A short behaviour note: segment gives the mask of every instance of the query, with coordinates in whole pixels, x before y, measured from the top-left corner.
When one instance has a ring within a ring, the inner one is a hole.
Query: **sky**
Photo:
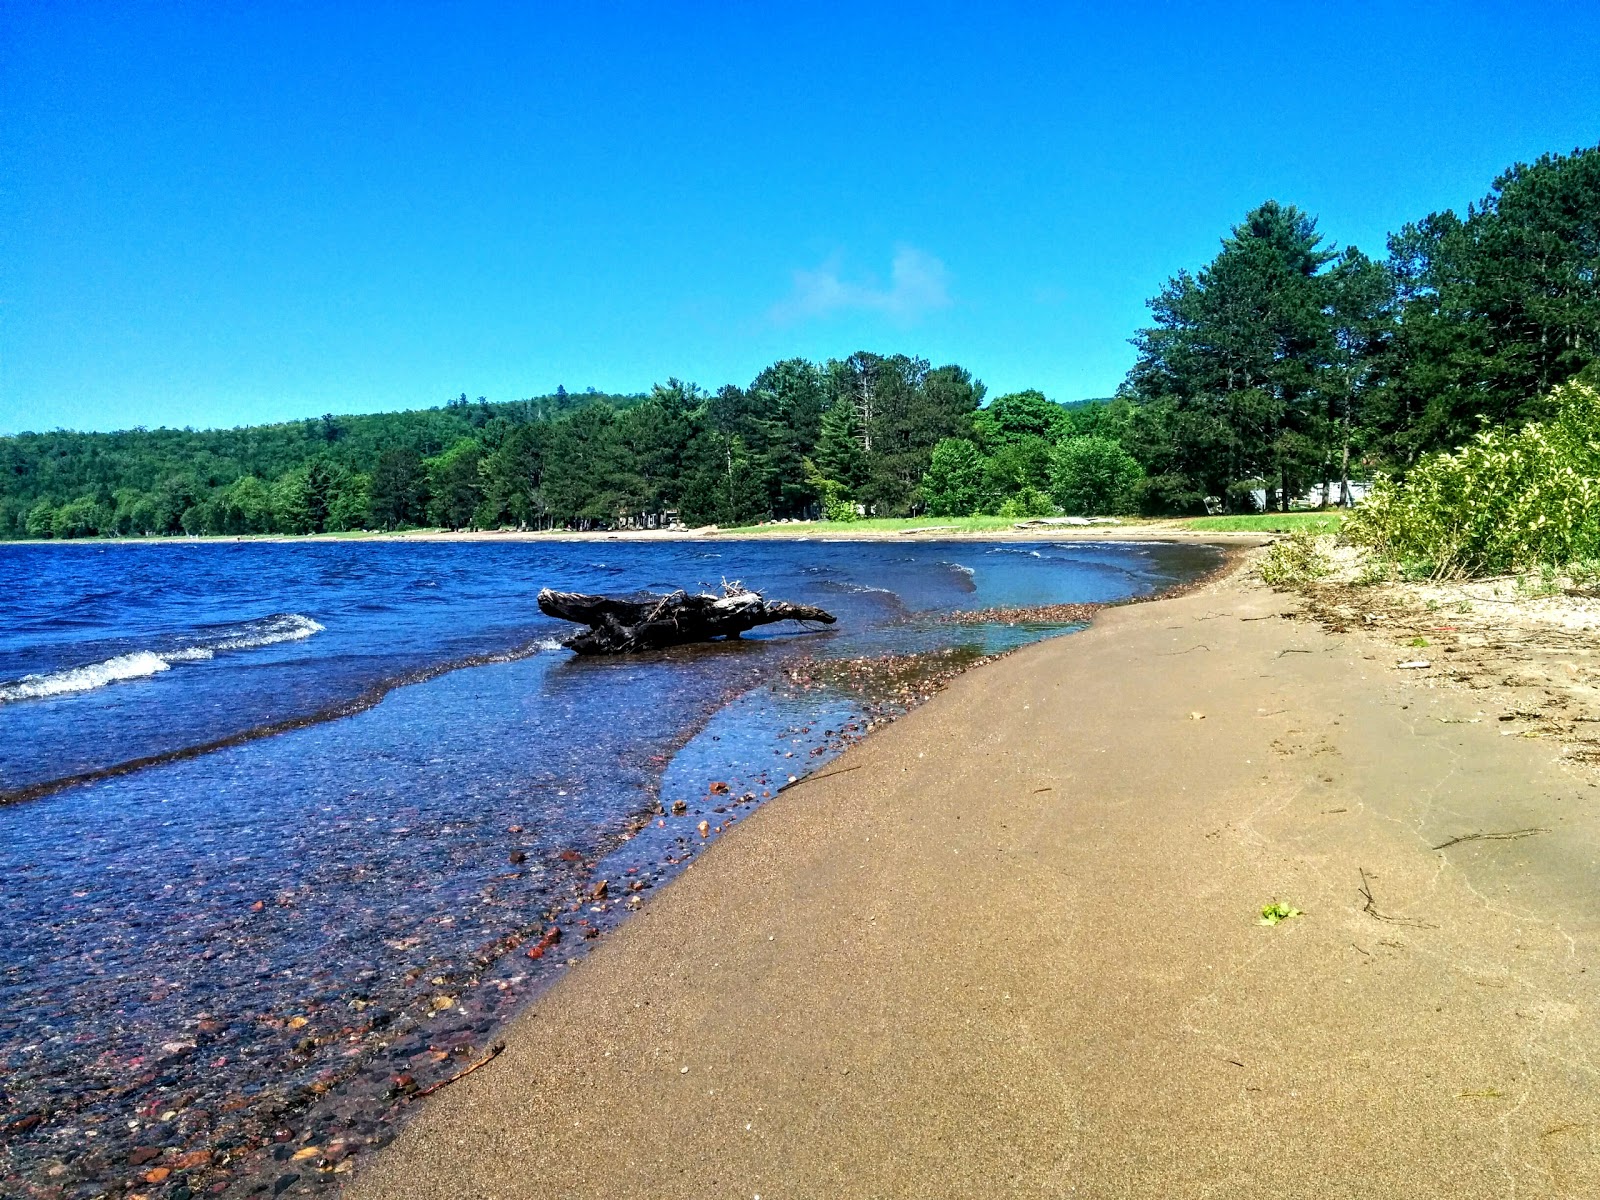
[[[0,431],[227,425],[436,405],[459,393],[505,401],[556,389],[638,392],[672,375],[711,387],[747,381],[775,359],[900,352],[967,366],[995,395],[1034,386],[1058,401],[1111,394],[1127,371],[1147,301],[1176,270],[1201,266],[1247,209],[1271,197],[1310,210],[1331,242],[1377,252],[1403,222],[1479,199],[1508,164],[1600,142],[1600,22],[1595,3],[1297,4],[451,3],[0,3],[0,7]]]

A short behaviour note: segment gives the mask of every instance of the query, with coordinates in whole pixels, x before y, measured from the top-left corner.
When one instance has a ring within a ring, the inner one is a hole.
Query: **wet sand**
[[[950,1196],[1487,1197],[1600,1195],[1600,1075],[1595,1064],[1600,796],[1586,775],[1557,766],[1549,747],[1471,717],[1471,696],[1426,686],[1386,644],[1278,617],[1297,603],[1233,579],[1176,599],[1107,610],[1089,631],[1034,646],[970,674],[756,813],[597,947],[512,1027],[505,1054],[429,1099],[392,1147],[354,1172],[351,1197],[761,1197]],[[1271,928],[1256,923],[1262,905],[1276,899],[1306,913]]]

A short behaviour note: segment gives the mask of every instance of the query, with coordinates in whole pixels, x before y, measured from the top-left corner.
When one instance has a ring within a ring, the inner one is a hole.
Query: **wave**
[[[0,788],[0,805],[34,800],[83,784],[130,774],[155,766],[189,760],[224,749],[276,736],[295,730],[356,715],[376,706],[391,690],[423,683],[460,669],[511,662],[563,647],[552,638],[536,639],[505,650],[481,653],[433,664],[370,684],[361,692],[309,712],[288,716],[207,741],[29,784],[8,790]]]
[[[305,639],[324,629],[321,624],[302,614],[287,613],[211,629],[196,637],[178,640],[166,648],[133,650],[96,662],[50,672],[26,675],[15,681],[0,683],[0,704],[54,697],[95,690],[113,683],[152,676],[170,670],[175,664],[205,661],[222,652],[245,650]]]
[[[170,662],[150,651],[139,651],[118,656],[96,663],[45,674],[26,676],[14,682],[0,685],[0,702],[42,698],[95,689],[119,681],[150,676],[170,669]]]
[[[898,596],[896,592],[888,588],[845,581],[828,580],[819,585],[829,590],[854,594],[879,594],[893,596]]]

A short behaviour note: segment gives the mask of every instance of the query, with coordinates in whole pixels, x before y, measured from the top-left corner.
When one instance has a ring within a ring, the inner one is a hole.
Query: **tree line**
[[[673,378],[642,395],[557,394],[507,403],[456,399],[439,408],[224,430],[137,430],[104,434],[57,432],[0,438],[0,537],[300,533],[361,529],[646,526],[670,522],[731,525],[816,516],[1184,512],[1280,507],[1316,488],[1325,502],[1346,499],[1349,480],[1382,470],[1403,472],[1425,454],[1458,446],[1482,427],[1515,428],[1544,415],[1551,390],[1573,377],[1595,378],[1600,332],[1600,146],[1510,167],[1465,214],[1433,213],[1391,235],[1383,259],[1325,244],[1314,216],[1272,200],[1247,213],[1206,266],[1174,275],[1150,301],[1151,323],[1135,335],[1136,362],[1114,397],[1061,405],[1032,390],[992,398],[967,367],[865,351],[822,363],[792,358],[713,392]]]

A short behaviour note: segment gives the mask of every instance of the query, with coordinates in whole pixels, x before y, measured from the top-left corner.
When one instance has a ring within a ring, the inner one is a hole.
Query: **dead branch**
[[[1415,918],[1397,917],[1383,913],[1376,906],[1369,880],[1363,868],[1358,868],[1361,880],[1360,893],[1364,898],[1363,912],[1383,922],[1419,928],[1437,928],[1437,926]]]
[[[449,1078],[437,1082],[416,1092],[413,1098],[418,1099],[433,1093],[469,1075],[497,1057],[505,1048],[505,1044],[495,1044],[489,1049],[488,1053]]]
[[[1550,832],[1549,828],[1539,827],[1532,827],[1508,832],[1476,833],[1457,836],[1431,848],[1436,851],[1442,850],[1458,844],[1482,840],[1505,841],[1516,840]]]

